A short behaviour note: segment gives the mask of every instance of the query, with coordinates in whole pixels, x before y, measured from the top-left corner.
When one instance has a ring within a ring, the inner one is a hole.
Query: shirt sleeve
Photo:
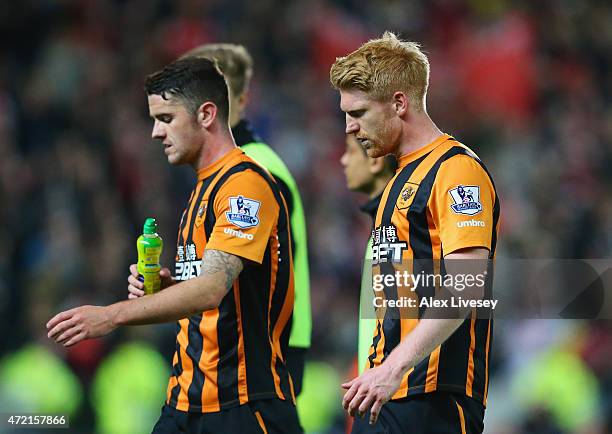
[[[493,209],[495,201],[495,192],[491,180],[480,164],[471,157],[464,155],[457,155],[442,163],[436,177],[428,205],[435,225],[438,229],[443,252],[445,255],[464,248],[483,247],[490,250],[491,246],[493,230]]]
[[[232,175],[218,191],[213,205],[216,221],[205,249],[220,250],[258,263],[262,263],[264,255],[277,224],[279,213],[279,206],[268,183],[258,174],[250,169]]]

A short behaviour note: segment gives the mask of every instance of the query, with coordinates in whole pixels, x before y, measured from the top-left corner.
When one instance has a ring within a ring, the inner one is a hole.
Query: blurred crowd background
[[[432,67],[428,109],[436,124],[478,152],[492,173],[503,205],[498,257],[535,258],[610,258],[612,246],[612,3],[601,0],[545,0],[536,2],[493,0],[370,1],[344,0],[252,1],[190,0],[20,0],[0,4],[0,344],[0,411],[61,412],[71,415],[71,433],[147,433],[158,416],[163,399],[173,345],[173,326],[135,327],[65,350],[46,339],[45,322],[57,311],[80,304],[107,304],[126,297],[128,265],[136,261],[136,240],[146,216],[157,217],[165,242],[164,263],[172,264],[177,225],[195,178],[189,169],[169,167],[160,144],[152,141],[142,78],[196,45],[207,42],[243,43],[254,56],[255,68],[248,115],[258,132],[283,158],[297,179],[305,205],[309,233],[314,331],[300,410],[307,432],[343,433],[345,422],[338,384],[347,377],[356,352],[357,309],[362,256],[371,221],[357,209],[367,198],[347,191],[339,159],[344,149],[344,120],[337,95],[327,83],[331,62],[388,29],[423,45]],[[610,321],[500,320],[496,321],[486,433],[612,433],[612,337]]]

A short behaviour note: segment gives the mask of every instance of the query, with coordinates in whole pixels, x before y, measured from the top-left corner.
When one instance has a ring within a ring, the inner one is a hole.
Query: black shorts
[[[302,384],[305,362],[305,357],[307,350],[306,348],[294,347],[288,347],[287,353],[286,360],[287,367],[291,376],[294,389],[295,396],[297,397],[300,393],[302,388]]]
[[[463,395],[444,392],[435,392],[387,402],[381,409],[377,423],[372,426],[369,425],[369,412],[362,418],[356,417],[353,425],[352,434],[398,434],[402,433],[419,434],[481,434],[484,428],[484,406],[475,400]]]
[[[153,429],[152,434],[176,434],[180,433],[195,434],[217,434],[226,433],[249,434],[299,434],[304,433],[299,423],[295,406],[290,402],[277,399],[266,399],[253,401],[224,411],[209,413],[191,413],[180,411],[167,405],[163,405],[161,415]]]

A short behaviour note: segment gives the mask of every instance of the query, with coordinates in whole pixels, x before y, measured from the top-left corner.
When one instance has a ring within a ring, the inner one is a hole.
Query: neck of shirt
[[[447,134],[443,134],[432,142],[410,153],[401,156],[398,160],[398,171],[400,170],[410,163],[418,159],[427,154],[440,145],[444,142],[451,138],[451,136]]]
[[[200,169],[197,173],[198,177],[198,182],[210,176],[222,167],[234,157],[242,152],[239,148],[235,148],[225,154],[219,159],[214,162],[210,165],[204,168]]]

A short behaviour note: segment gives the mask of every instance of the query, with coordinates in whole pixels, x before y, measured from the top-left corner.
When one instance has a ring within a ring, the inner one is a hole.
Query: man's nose
[[[346,151],[341,157],[340,162],[342,166],[346,167],[347,165],[348,160],[347,162],[348,157]]]
[[[153,127],[152,131],[151,136],[154,139],[161,139],[165,137],[165,132],[163,126],[160,122],[156,120]]]
[[[353,119],[347,115],[346,120],[346,126],[345,133],[348,134],[353,134],[359,131],[359,126],[357,122]]]

